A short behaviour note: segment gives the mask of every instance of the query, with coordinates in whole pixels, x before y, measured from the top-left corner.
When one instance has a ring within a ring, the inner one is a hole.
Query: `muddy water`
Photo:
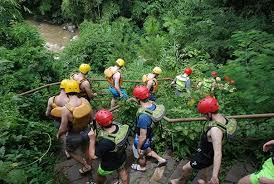
[[[67,46],[73,36],[78,35],[79,35],[79,32],[77,31],[74,33],[72,33],[66,30],[63,30],[63,26],[61,25],[54,25],[47,23],[43,22],[39,22],[32,20],[26,20],[27,23],[36,27],[40,33],[42,37],[45,41],[46,43],[45,47],[49,50],[55,52],[59,52],[63,50],[65,46]]]

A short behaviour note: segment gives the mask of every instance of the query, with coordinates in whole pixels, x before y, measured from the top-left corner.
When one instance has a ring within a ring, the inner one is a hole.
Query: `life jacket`
[[[189,77],[187,77],[183,75],[179,75],[177,76],[176,77],[176,88],[180,91],[182,91],[186,89],[186,84],[185,84],[188,79],[189,81]]]
[[[225,118],[226,119],[226,123],[225,125],[222,123],[215,121],[208,121],[205,125],[204,130],[208,130],[213,127],[218,127],[222,132],[226,134],[227,139],[232,139],[236,136],[235,135],[237,128],[237,121],[234,119],[233,118],[229,119]]]
[[[108,67],[110,68],[106,68],[104,71],[105,76],[107,80],[112,87],[115,87],[115,83],[113,77],[114,74],[121,71],[117,70],[116,71],[114,67]],[[123,81],[122,79],[122,75],[119,80],[119,86],[122,86]]]
[[[62,111],[63,107],[57,106],[57,104],[55,102],[55,97],[57,96],[53,96],[53,101],[51,105],[52,109],[50,113],[51,115],[52,116],[56,118],[61,118],[62,114]]]
[[[87,79],[85,75],[83,78],[84,79],[79,80],[81,81],[76,80],[79,84],[80,90],[80,94],[79,92],[78,96],[81,97],[85,98],[89,100],[91,99],[88,99],[87,93],[84,91],[82,91],[81,86],[82,83],[86,81],[88,81],[90,83],[89,79],[88,78]],[[71,79],[75,80],[74,77],[75,74],[73,74],[70,76],[70,80]]]
[[[110,133],[102,129],[98,130],[97,138],[100,142],[101,139],[107,139],[111,141],[115,144],[115,148],[112,152],[124,151],[126,149],[128,141],[128,138],[130,130],[128,125],[122,125],[116,122],[113,123],[113,124],[118,126],[118,131],[115,133]]]
[[[142,113],[146,114],[150,116],[153,122],[158,122],[165,116],[166,112],[165,106],[161,104],[159,105],[158,105],[154,103],[153,104],[157,107],[153,111],[143,107],[140,107],[137,112],[136,116],[139,117],[140,114]]]
[[[69,102],[64,106],[71,112],[73,117],[72,126],[72,130],[78,132],[79,132],[85,128],[89,126],[88,125],[90,122],[90,117],[92,113],[92,109],[90,105],[86,100],[82,99],[81,98],[82,102],[81,105],[77,107],[74,107],[69,104]]]
[[[153,80],[153,84],[151,89],[150,90],[151,93],[156,93],[158,89],[158,82],[156,78],[149,78],[149,75],[148,77],[149,74],[144,74],[142,78],[142,80],[145,84],[146,86],[148,82],[148,81],[152,79]]]

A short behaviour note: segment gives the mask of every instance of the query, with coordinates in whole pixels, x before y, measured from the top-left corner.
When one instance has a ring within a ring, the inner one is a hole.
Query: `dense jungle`
[[[104,79],[104,69],[114,63],[117,58],[122,58],[127,62],[122,74],[125,79],[141,80],[143,75],[150,72],[155,66],[161,67],[163,71],[160,78],[173,78],[182,72],[185,67],[191,67],[193,71],[191,78],[192,82],[191,99],[188,94],[177,97],[169,81],[160,81],[157,102],[166,106],[168,118],[181,118],[200,117],[196,105],[201,98],[197,84],[205,78],[209,78],[212,71],[217,71],[222,83],[228,83],[233,90],[218,89],[215,96],[219,99],[220,112],[227,115],[274,113],[274,4],[273,0],[119,0],[115,1],[107,0],[0,0],[0,7],[0,95],[0,183],[11,183],[15,184],[36,183],[51,184],[57,181],[54,166],[61,158],[60,152],[61,146],[56,138],[57,128],[52,124],[53,120],[45,116],[48,97],[58,93],[58,85],[50,86],[26,95],[17,95],[26,91],[67,78],[76,71],[81,63],[89,63],[93,69],[89,74],[90,78]],[[274,137],[274,118],[238,120],[238,129],[235,138],[225,142],[223,150],[221,181],[223,181],[226,171],[236,160],[250,158],[258,167],[270,154],[262,152],[262,145]],[[163,119],[154,131],[154,149],[163,154],[168,149],[172,150],[172,157],[178,161],[189,158],[197,147],[204,122],[168,123]],[[46,42],[36,27],[27,23],[29,19],[59,26],[69,24],[74,25],[79,36],[71,41],[59,52],[49,51],[45,46]],[[136,105],[120,100],[121,109],[113,114],[119,122],[134,126],[136,115]],[[107,92],[107,82],[92,81],[92,89],[97,92],[102,91],[107,93],[99,96],[91,101],[93,109],[109,108],[111,96]],[[125,88],[130,96],[136,83],[124,83]]]

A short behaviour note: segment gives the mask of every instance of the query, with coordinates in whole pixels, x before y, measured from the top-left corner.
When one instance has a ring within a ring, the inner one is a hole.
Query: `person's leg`
[[[182,171],[182,176],[181,174],[180,178],[174,179],[169,182],[172,184],[185,184],[187,180],[187,179],[191,173],[192,172],[192,168],[190,164],[190,162],[189,162],[183,166]]]
[[[201,178],[199,179],[198,180],[198,184],[205,184],[207,183],[205,182],[210,180],[209,175],[209,167],[205,168],[201,170],[202,174]]]
[[[113,97],[111,101],[111,108],[115,107],[116,105],[116,99]]]
[[[118,172],[120,177],[122,181],[122,184],[129,184],[129,179],[127,171],[125,168],[126,167],[123,167],[119,169]]]
[[[242,178],[238,181],[238,184],[251,184],[251,180],[250,175],[248,175]]]
[[[158,154],[151,149],[149,149],[147,155],[152,157],[156,159],[159,163],[163,163],[167,161],[166,160],[158,155]]]
[[[106,180],[106,176],[103,176],[97,173],[96,182],[96,184],[104,184]]]
[[[91,165],[89,165],[85,158],[81,155],[79,155],[75,152],[69,152],[70,156],[75,160],[82,164],[85,168],[85,170],[90,170],[91,169]]]
[[[97,171],[96,182],[96,184],[104,184],[106,180],[106,176],[112,174],[113,171],[106,171],[101,168],[101,164],[100,164]]]

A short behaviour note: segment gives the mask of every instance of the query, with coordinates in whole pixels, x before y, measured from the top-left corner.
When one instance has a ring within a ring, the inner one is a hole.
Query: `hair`
[[[103,128],[110,128],[113,124],[112,123],[106,126],[103,126]]]
[[[66,94],[70,96],[77,95],[79,94],[77,92],[70,92]]]

